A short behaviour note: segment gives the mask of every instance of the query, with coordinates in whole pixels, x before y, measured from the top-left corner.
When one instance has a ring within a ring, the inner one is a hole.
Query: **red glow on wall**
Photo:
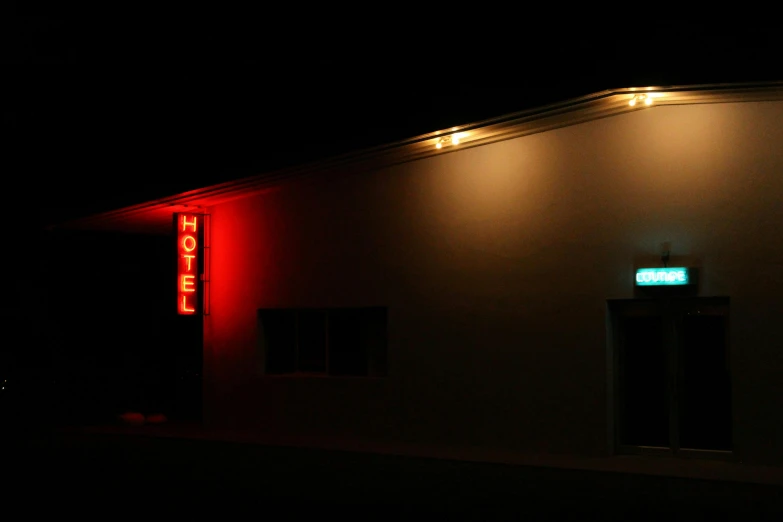
[[[202,227],[202,217],[194,214],[176,214],[175,219],[177,233],[178,257],[177,291],[178,297],[178,313],[182,315],[191,315],[196,313],[199,301],[200,280],[199,265],[199,253],[201,238],[203,238]]]

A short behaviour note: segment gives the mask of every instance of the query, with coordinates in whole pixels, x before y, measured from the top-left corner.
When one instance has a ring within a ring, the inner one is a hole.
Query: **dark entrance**
[[[614,437],[616,449],[621,452],[641,452],[687,454],[729,454],[733,451],[728,339],[729,298],[665,298],[610,301],[614,376]]]

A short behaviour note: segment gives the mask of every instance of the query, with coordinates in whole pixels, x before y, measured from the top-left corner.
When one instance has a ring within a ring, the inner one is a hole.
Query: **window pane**
[[[362,309],[338,309],[329,311],[329,373],[333,375],[367,375],[368,367],[367,347],[362,338]]]
[[[363,338],[363,342],[367,348],[368,356],[369,374],[375,376],[384,376],[388,374],[387,361],[387,308],[376,307],[363,310],[362,332]]]
[[[326,368],[326,315],[324,311],[314,310],[301,310],[298,316],[298,346],[299,360],[298,369],[302,372],[325,372]]]
[[[296,315],[294,310],[259,310],[260,327],[266,355],[266,372],[274,374],[291,373],[296,370]]]

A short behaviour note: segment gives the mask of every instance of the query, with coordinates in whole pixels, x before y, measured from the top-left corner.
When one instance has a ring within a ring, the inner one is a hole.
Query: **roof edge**
[[[783,81],[775,82],[728,84],[711,84],[676,86],[634,87],[605,90],[551,104],[512,113],[444,130],[439,130],[394,142],[343,154],[304,164],[245,177],[125,207],[48,225],[47,229],[88,227],[93,223],[114,220],[168,207],[201,211],[212,201],[224,202],[233,199],[247,197],[280,184],[286,180],[333,169],[351,164],[374,164],[371,168],[379,168],[482,145],[597,119],[625,112],[645,109],[629,107],[627,101],[636,94],[654,93],[663,96],[657,106],[689,104],[783,100]],[[434,145],[439,139],[456,134],[473,134],[474,138],[463,142],[458,149],[436,150]]]

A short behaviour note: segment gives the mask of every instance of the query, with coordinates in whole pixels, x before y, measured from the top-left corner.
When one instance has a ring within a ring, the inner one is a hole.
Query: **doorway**
[[[672,298],[620,300],[609,301],[611,343],[613,428],[612,433],[614,449],[619,453],[643,453],[730,458],[734,452],[732,432],[731,386],[729,357],[729,298]]]

